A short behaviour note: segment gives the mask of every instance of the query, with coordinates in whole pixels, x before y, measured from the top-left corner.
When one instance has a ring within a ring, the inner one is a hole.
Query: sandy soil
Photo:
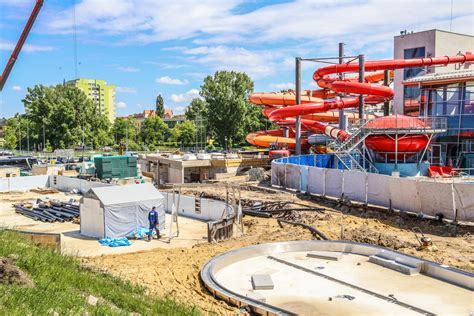
[[[317,228],[332,239],[343,239],[380,245],[429,260],[470,271],[474,271],[474,229],[470,227],[458,227],[412,217],[405,215],[400,216],[386,211],[365,210],[361,208],[345,206],[340,203],[317,200],[312,200],[307,197],[284,192],[274,194],[265,192],[242,191],[242,198],[246,200],[283,201],[297,201],[313,206],[325,207],[325,212],[296,212],[288,215],[289,219],[303,222]],[[213,298],[201,283],[199,276],[200,269],[208,260],[219,253],[249,245],[277,241],[312,239],[312,235],[304,228],[284,224],[282,229],[275,219],[244,217],[246,235],[216,244],[199,244],[192,248],[160,249],[130,254],[105,256],[93,258],[82,259],[84,264],[124,278],[145,286],[154,294],[171,297],[185,304],[196,306],[204,312],[222,315],[239,313],[239,310]],[[417,226],[432,240],[438,251],[417,250],[418,244],[412,229]],[[225,188],[213,188],[187,189],[182,192],[188,194],[205,192],[207,196],[224,197]]]

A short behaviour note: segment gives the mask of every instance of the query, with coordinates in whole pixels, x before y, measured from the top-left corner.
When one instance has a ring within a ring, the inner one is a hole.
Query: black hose
[[[299,226],[303,227],[307,229],[315,236],[317,236],[324,240],[330,240],[326,235],[317,229],[309,225],[303,223],[285,220],[283,219],[277,219],[278,223],[279,223],[280,227],[282,227],[281,222],[297,226]]]

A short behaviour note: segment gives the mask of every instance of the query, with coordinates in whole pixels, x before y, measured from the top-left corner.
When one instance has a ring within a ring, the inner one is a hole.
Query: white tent
[[[165,220],[164,197],[152,184],[132,184],[134,185],[98,187],[92,188],[82,197],[80,205],[80,233],[83,235],[96,238],[102,238],[109,237],[114,238],[126,236],[141,227],[148,228],[148,213],[154,205],[159,215],[160,231],[164,230],[165,226]]]

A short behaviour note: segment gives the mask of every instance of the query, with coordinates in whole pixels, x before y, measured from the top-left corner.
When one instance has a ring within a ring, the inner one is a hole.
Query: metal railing
[[[446,132],[448,127],[446,117],[400,117],[394,116],[398,118],[394,120],[378,120],[376,126],[371,126],[371,124],[365,124],[359,128],[370,132],[372,133],[383,134],[413,134],[426,133],[428,134]],[[373,122],[374,120],[368,121]]]

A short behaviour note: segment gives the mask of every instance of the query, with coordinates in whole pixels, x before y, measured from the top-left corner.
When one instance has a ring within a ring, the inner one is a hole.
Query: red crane
[[[6,65],[0,78],[0,91],[2,91],[4,86],[11,71],[25,42],[34,23],[40,11],[43,4],[44,0],[36,0],[36,3],[30,16],[26,24],[16,45]]]

